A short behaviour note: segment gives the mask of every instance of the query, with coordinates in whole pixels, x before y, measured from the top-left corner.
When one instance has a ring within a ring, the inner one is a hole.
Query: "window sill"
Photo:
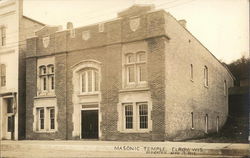
[[[148,133],[151,131],[148,129],[144,129],[146,130],[125,130],[119,131],[122,133]]]
[[[96,93],[81,93],[77,95],[79,96],[93,96],[101,94],[98,92],[94,92]]]
[[[54,131],[50,130],[52,131],[33,131],[36,133],[55,133],[57,131],[53,130]]]
[[[123,89],[118,92],[122,93],[127,92],[142,91],[148,91],[151,89],[147,88],[125,88],[127,89]]]
[[[45,95],[47,96],[43,95],[39,95],[39,96],[34,97],[34,99],[38,99],[49,98],[56,98],[56,96],[54,95]]]

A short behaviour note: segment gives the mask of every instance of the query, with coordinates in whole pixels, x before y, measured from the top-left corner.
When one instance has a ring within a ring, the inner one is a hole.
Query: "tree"
[[[227,65],[229,69],[234,76],[236,80],[235,83],[236,86],[239,86],[240,84],[240,80],[246,79],[250,79],[250,58],[245,58],[247,57],[243,56],[241,58]]]

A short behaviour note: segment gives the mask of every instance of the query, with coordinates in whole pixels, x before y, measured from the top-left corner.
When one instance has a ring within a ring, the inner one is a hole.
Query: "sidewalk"
[[[179,142],[131,142],[109,141],[90,141],[86,140],[78,141],[47,141],[27,140],[22,141],[1,141],[1,151],[0,153],[1,157],[245,157],[249,156],[249,144],[242,144],[220,143],[201,143]]]

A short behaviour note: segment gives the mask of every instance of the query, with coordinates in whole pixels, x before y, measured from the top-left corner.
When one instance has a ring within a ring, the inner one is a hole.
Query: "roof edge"
[[[33,19],[29,17],[23,15],[22,17],[28,20],[32,21],[41,25],[45,26],[46,24],[43,23]]]

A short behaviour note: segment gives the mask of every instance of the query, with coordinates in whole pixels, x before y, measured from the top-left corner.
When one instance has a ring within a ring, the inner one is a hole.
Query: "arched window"
[[[40,87],[41,91],[46,91],[47,89],[47,69],[45,65],[43,65],[39,67],[39,73],[40,83]]]
[[[81,87],[80,89],[81,93],[89,93],[98,92],[99,90],[99,73],[97,69],[93,68],[84,68],[86,69],[82,69],[84,70],[80,72],[80,87]]]
[[[191,129],[194,129],[194,119],[193,112],[191,112]]]
[[[54,65],[52,64],[50,64],[46,66],[45,65],[41,65],[39,68],[39,74],[40,90],[42,92],[53,92],[55,88],[55,77],[54,72],[55,74],[54,70],[55,72]]]
[[[208,86],[208,69],[206,65],[204,68],[204,82],[205,86]]]
[[[219,116],[217,116],[216,119],[216,130],[218,134],[219,131]]]
[[[2,64],[0,66],[0,86],[2,87],[6,86],[6,65]]]
[[[226,80],[224,80],[224,96],[227,96],[227,90],[228,92],[227,84]]]
[[[206,114],[205,117],[205,133],[208,133],[208,114]]]
[[[192,82],[193,80],[193,65],[191,63],[190,68],[190,78]]]
[[[53,85],[55,85],[54,70],[54,65],[50,64],[52,65],[49,65],[47,66],[48,70],[48,84],[49,90],[52,90],[53,91],[55,86]]]

